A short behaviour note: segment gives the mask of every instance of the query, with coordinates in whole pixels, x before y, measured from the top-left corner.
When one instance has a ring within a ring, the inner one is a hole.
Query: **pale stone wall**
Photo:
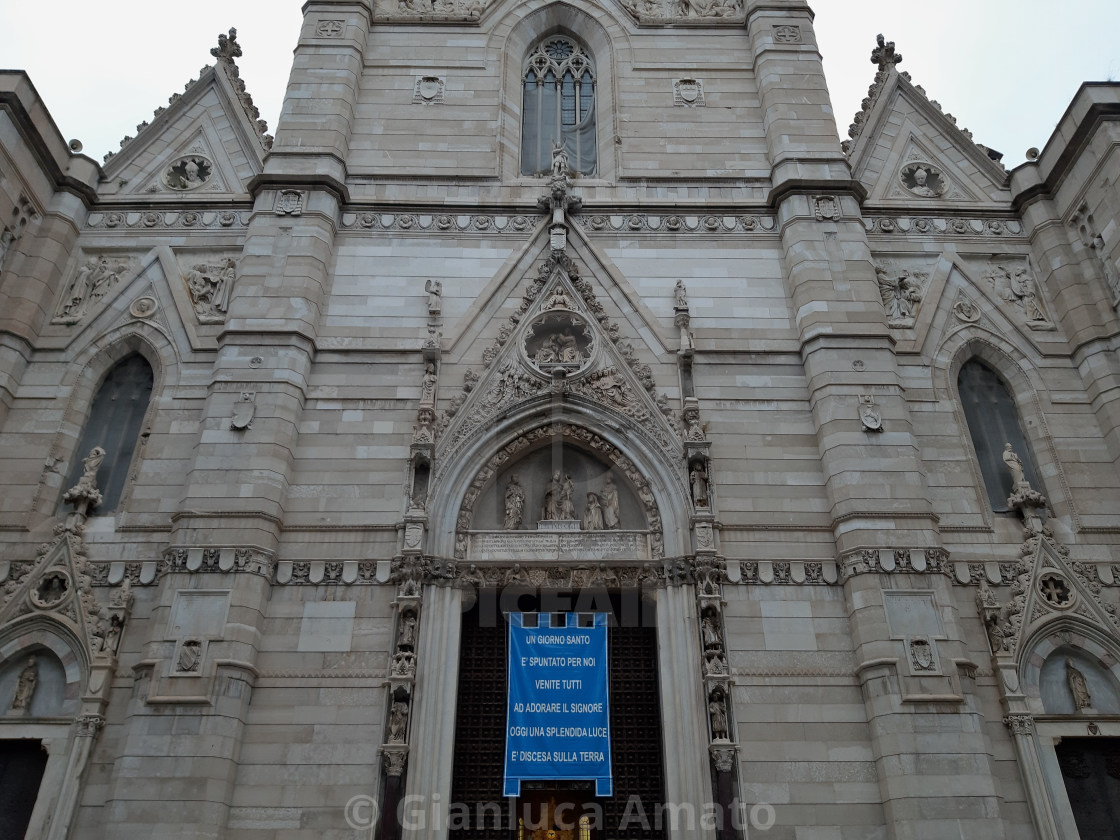
[[[846,157],[837,140],[809,11],[802,0],[747,5],[745,22],[639,27],[619,4],[496,3],[478,22],[400,23],[364,2],[309,2],[272,155],[225,63],[208,72],[102,168],[68,152],[24,76],[0,74],[0,222],[9,219],[22,194],[39,214],[6,257],[0,275],[0,648],[30,645],[30,608],[17,608],[60,550],[91,581],[96,607],[133,589],[117,651],[97,641],[97,625],[49,608],[35,626],[53,627],[83,676],[81,719],[42,803],[61,815],[51,838],[351,838],[345,807],[353,797],[439,794],[448,803],[454,731],[460,616],[471,588],[515,579],[512,563],[455,554],[463,499],[502,447],[554,420],[594,433],[588,449],[617,453],[640,473],[660,517],[664,555],[608,563],[609,571],[575,561],[554,567],[567,588],[590,586],[597,573],[650,585],[657,604],[666,799],[701,804],[726,785],[750,805],[774,807],[775,826],[765,835],[796,840],[1067,837],[1072,823],[1049,735],[1037,736],[1038,672],[1046,655],[1072,648],[1112,669],[1120,654],[1119,322],[1106,261],[1118,258],[1116,193],[1103,181],[1116,166],[1116,85],[1086,87],[1038,160],[1007,174],[889,65]],[[579,274],[574,307],[602,306],[587,319],[632,395],[628,414],[601,398],[512,399],[460,443],[415,433],[427,408],[438,424],[479,408],[542,264]],[[579,36],[597,60],[600,173],[572,179],[584,207],[559,213],[568,263],[551,244],[544,181],[518,175],[521,54],[548,31]],[[139,351],[156,375],[124,501],[55,536],[66,476],[96,388],[118,359]],[[1009,385],[1048,501],[1047,533],[1027,506],[1018,514],[992,514],[955,385],[960,366],[974,356],[993,366]],[[103,298],[71,324],[57,314],[77,271],[91,258],[128,264]],[[195,265],[238,261],[228,311],[200,318],[186,276]],[[910,136],[961,191],[964,199],[898,194]],[[188,153],[215,163],[212,188],[180,194],[158,186],[165,167]],[[908,318],[891,317],[875,269],[916,279],[919,295]],[[1029,266],[1041,316],[1006,294],[993,271]],[[1069,610],[1040,602],[1043,568],[1064,577],[1076,600]],[[726,687],[730,739],[711,741],[711,689]],[[407,689],[408,736],[390,736],[390,696]],[[679,77],[703,81],[703,107],[673,107]],[[710,504],[692,503],[688,470],[709,463]],[[409,504],[416,468],[433,465],[426,510]],[[444,80],[442,104],[413,101],[418,76]],[[1020,575],[1030,575],[1020,635],[1012,607]],[[697,406],[699,425],[685,442],[670,427]],[[999,605],[985,624],[976,597],[982,580]],[[542,564],[527,563],[534,586],[561,587]],[[420,616],[413,648],[401,647],[403,615]],[[415,675],[391,671],[394,654],[415,651]],[[729,673],[704,673],[706,655],[725,652]],[[428,400],[421,379],[438,362],[438,387]],[[1038,725],[1084,730],[1084,715]],[[439,309],[429,309],[429,279],[443,283]],[[715,839],[710,829],[675,831],[670,836]],[[405,837],[446,838],[446,830],[412,830]],[[392,757],[407,751],[406,786]]]

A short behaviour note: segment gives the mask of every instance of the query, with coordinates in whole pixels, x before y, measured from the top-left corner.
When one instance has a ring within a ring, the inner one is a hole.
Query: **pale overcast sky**
[[[869,57],[879,31],[905,56],[901,67],[982,143],[1005,153],[1004,163],[1011,168],[1023,161],[1026,148],[1043,146],[1082,81],[1120,80],[1120,3],[1112,0],[951,0],[920,4],[893,0],[815,0],[816,26],[841,138],[875,74]],[[276,125],[301,16],[299,0],[196,0],[185,6],[143,0],[57,0],[43,4],[0,0],[0,67],[26,69],[66,138],[80,138],[87,154],[99,160],[175,92],[212,60],[209,51],[220,33],[235,25],[246,56],[239,61],[243,80],[271,128]]]

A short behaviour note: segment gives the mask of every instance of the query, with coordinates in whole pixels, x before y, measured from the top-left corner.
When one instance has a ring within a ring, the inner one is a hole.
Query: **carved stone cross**
[[[877,35],[877,48],[873,50],[871,57],[871,62],[877,64],[881,72],[892,65],[898,65],[903,60],[903,56],[895,51],[895,44],[893,41],[887,42],[882,34]]]

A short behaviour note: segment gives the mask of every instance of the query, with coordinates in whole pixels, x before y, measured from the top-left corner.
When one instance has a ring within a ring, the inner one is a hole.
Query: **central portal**
[[[502,797],[508,689],[508,630],[506,612],[534,613],[558,603],[582,604],[586,594],[560,591],[479,591],[476,604],[463,616],[452,788],[452,802],[463,818],[451,824],[451,838],[467,840],[664,840],[665,832],[639,816],[652,814],[663,801],[663,765],[655,617],[651,603],[641,603],[643,590],[636,588],[606,593],[594,599],[594,612],[607,612],[608,666],[611,750],[615,790],[610,797],[596,797],[594,782],[579,780],[523,782],[519,798]],[[550,616],[553,627],[567,622],[566,614]],[[585,626],[594,620],[591,615],[580,614],[577,621]]]

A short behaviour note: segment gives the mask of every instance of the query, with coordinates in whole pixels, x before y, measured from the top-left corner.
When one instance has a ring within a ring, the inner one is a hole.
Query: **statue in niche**
[[[410,611],[404,614],[402,618],[398,635],[398,650],[413,650],[415,645],[416,637],[417,619],[415,613]]]
[[[198,156],[192,156],[178,160],[166,169],[163,176],[164,183],[168,188],[178,191],[188,191],[203,185],[210,178],[212,171],[212,166],[205,158]]]
[[[570,474],[566,474],[561,484],[558,508],[558,518],[564,520],[577,520],[574,504],[574,483]]]
[[[28,713],[38,682],[38,665],[36,656],[30,656],[26,665],[19,675],[14,696],[10,707],[10,711],[24,714]]]
[[[421,403],[430,404],[434,403],[436,386],[438,378],[434,362],[426,362],[425,370],[422,379]]]
[[[728,723],[725,705],[722,694],[718,692],[714,692],[711,696],[709,707],[713,740],[728,740]]]
[[[702,635],[705,649],[718,649],[722,648],[722,641],[716,619],[710,614],[704,616],[701,627]]]
[[[505,508],[504,519],[504,530],[522,530],[525,497],[524,491],[519,482],[518,474],[512,474],[506,489],[504,501]]]
[[[891,276],[885,268],[876,266],[875,270],[881,297],[891,322],[909,321],[914,317],[915,305],[922,301],[921,286],[912,279],[908,271],[902,270],[895,276]]]
[[[535,353],[534,360],[538,365],[550,363],[578,363],[582,360],[576,337],[572,335],[570,326],[564,328],[560,333],[552,333]]]
[[[201,323],[222,323],[228,310],[232,287],[236,276],[236,261],[230,257],[217,264],[197,264],[183,276],[191,298],[193,307]]]
[[[525,334],[523,348],[525,355],[539,371],[551,374],[555,365],[562,365],[571,370],[580,368],[590,360],[593,347],[593,338],[585,321],[579,316],[573,313],[552,308],[535,320]]]
[[[922,197],[940,197],[946,190],[946,184],[941,174],[933,167],[927,164],[914,163],[905,166],[900,174],[903,183],[912,194]]]
[[[602,509],[603,525],[604,530],[618,530],[621,526],[618,490],[614,482],[613,476],[609,474],[604,478],[604,486],[599,496]]]
[[[119,282],[121,275],[129,268],[126,261],[113,266],[107,257],[91,259],[79,269],[65,292],[54,322],[68,324],[76,323]]]
[[[1018,268],[1013,272],[1003,265],[996,265],[985,276],[999,297],[1019,310],[1024,317],[1029,326],[1047,324],[1048,320],[1042,310],[1038,298],[1035,280],[1029,268],[1023,266]]]
[[[599,531],[604,530],[604,523],[603,512],[599,498],[597,493],[592,492],[587,493],[587,503],[584,515],[581,524],[581,530],[588,531]]]
[[[1020,457],[1013,451],[1011,443],[1006,443],[1002,458],[1005,464],[1011,473],[1013,489],[1017,489],[1022,484],[1026,481],[1024,470]]]
[[[176,666],[176,670],[181,673],[196,673],[200,670],[202,649],[202,644],[200,640],[195,639],[191,639],[186,641],[182,644]]]
[[[425,290],[428,295],[428,307],[429,315],[434,316],[441,314],[442,304],[442,282],[434,279],[428,279],[425,283]]]
[[[708,482],[707,472],[703,463],[698,460],[693,466],[690,473],[690,482],[694,504],[698,507],[708,507],[709,503]]]
[[[391,709],[388,739],[390,743],[404,743],[407,726],[408,706],[405,702],[397,700],[393,703]]]
[[[1084,675],[1074,665],[1072,660],[1067,657],[1066,662],[1067,680],[1076,710],[1081,711],[1092,707],[1091,698]]]

